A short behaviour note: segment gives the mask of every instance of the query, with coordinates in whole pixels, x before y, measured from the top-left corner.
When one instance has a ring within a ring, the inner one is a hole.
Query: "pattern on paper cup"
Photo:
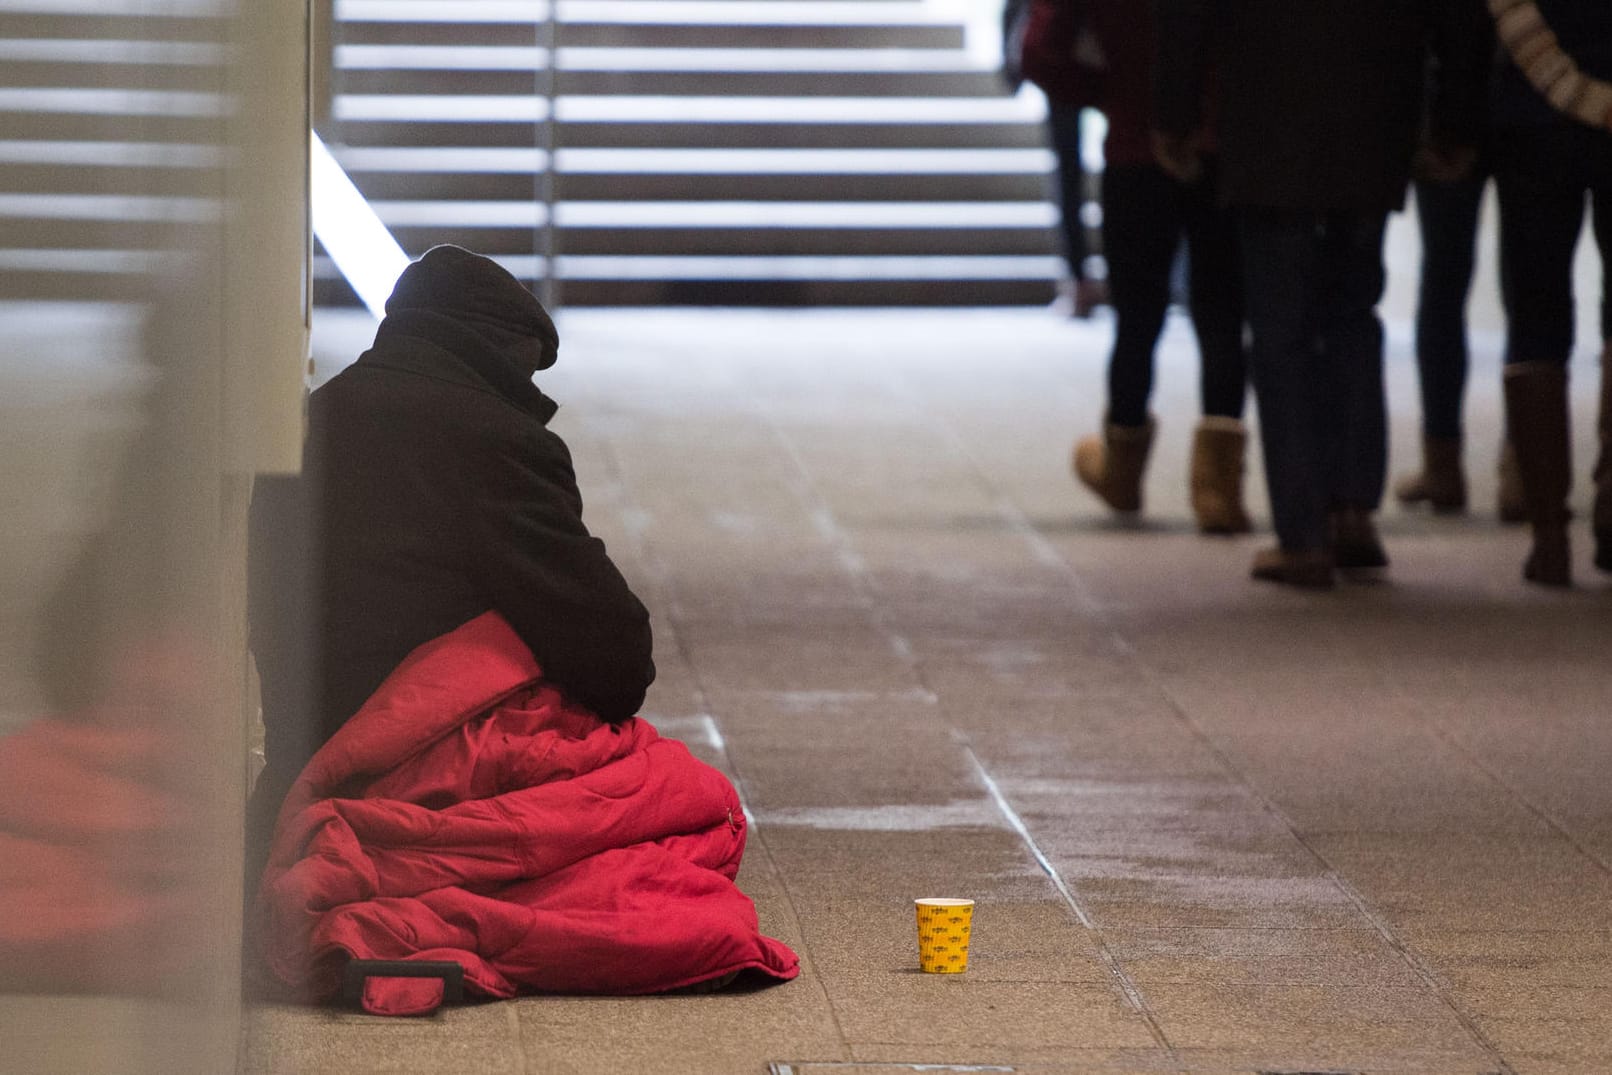
[[[927,973],[962,973],[967,967],[973,901],[949,900],[916,901],[920,964],[921,970]]]

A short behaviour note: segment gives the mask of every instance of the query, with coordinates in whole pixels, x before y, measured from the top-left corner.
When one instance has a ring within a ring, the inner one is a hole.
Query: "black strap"
[[[371,978],[440,978],[444,984],[443,1003],[460,1003],[463,999],[463,966],[454,961],[399,960],[374,960],[352,959],[345,966],[341,993],[344,1003],[355,1006],[361,1004],[365,984]]]

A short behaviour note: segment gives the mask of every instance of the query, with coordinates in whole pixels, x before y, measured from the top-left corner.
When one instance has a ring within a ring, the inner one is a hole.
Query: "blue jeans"
[[[1386,467],[1386,419],[1383,380],[1383,331],[1375,310],[1385,285],[1382,250],[1386,213],[1359,211],[1322,211],[1242,207],[1238,211],[1247,314],[1252,334],[1251,369],[1259,413],[1264,461],[1275,529],[1282,548],[1293,551],[1322,549],[1329,543],[1328,514],[1333,508],[1349,507],[1372,511],[1381,503]]]

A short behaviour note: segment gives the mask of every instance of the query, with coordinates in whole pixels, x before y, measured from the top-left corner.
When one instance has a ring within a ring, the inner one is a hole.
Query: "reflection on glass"
[[[244,661],[240,654],[239,551],[247,478],[239,444],[254,439],[250,379],[243,385],[235,297],[246,219],[237,209],[240,117],[278,89],[238,62],[251,33],[233,0],[0,0],[0,114],[0,496],[0,1073],[232,1071],[239,1023],[240,816],[243,793]],[[266,294],[266,316],[298,322],[302,309]],[[294,81],[284,105],[295,118],[306,99]]]

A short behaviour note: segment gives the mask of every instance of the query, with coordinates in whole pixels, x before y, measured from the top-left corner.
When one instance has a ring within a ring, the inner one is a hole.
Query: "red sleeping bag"
[[[787,946],[760,933],[753,903],[733,884],[745,844],[746,820],[730,781],[637,717],[615,727],[566,702],[543,678],[533,656],[502,618],[491,612],[414,651],[307,765],[282,806],[258,897],[258,922],[269,967],[277,978],[310,1000],[334,997],[348,959],[445,960],[462,964],[467,992],[502,999],[524,992],[636,994],[662,992],[752,968],[784,981],[798,974],[798,958]],[[433,1010],[443,998],[441,981],[378,976],[364,986],[363,1007],[377,1014],[420,1014]]]

